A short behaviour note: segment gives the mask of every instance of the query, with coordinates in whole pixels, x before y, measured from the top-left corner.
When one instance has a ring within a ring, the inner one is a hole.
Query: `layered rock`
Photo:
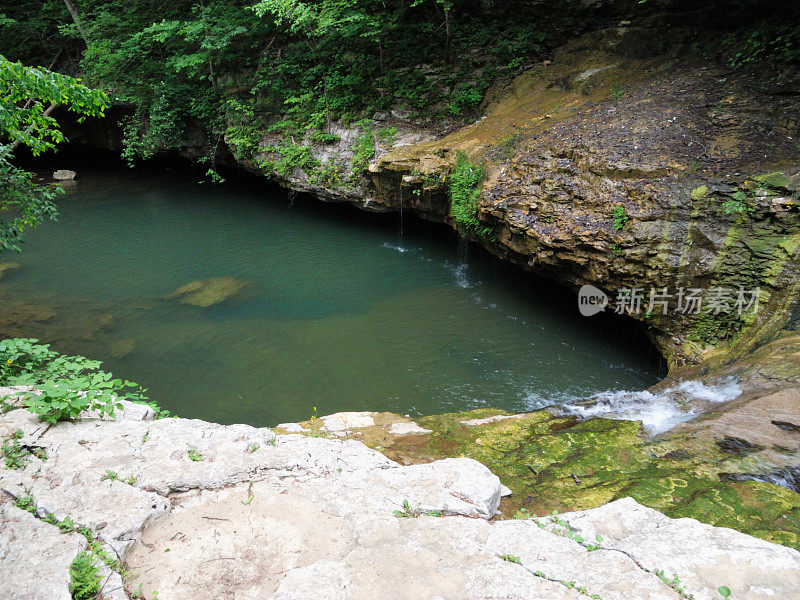
[[[579,598],[591,594],[607,599],[672,599],[676,592],[668,586],[678,574],[681,588],[699,600],[717,598],[717,586],[729,586],[737,599],[793,599],[800,590],[800,552],[689,519],[673,520],[628,498],[597,509],[556,517],[493,522],[501,494],[501,481],[480,463],[466,457],[404,467],[356,441],[275,433],[242,425],[224,426],[184,419],[152,420],[152,411],[128,405],[115,421],[87,417],[49,428],[20,408],[0,417],[2,438],[14,432],[22,448],[36,448],[20,469],[0,469],[3,552],[0,556],[0,594],[5,598],[69,598],[69,563],[87,544],[74,530],[88,531],[107,548],[107,556],[123,559],[131,572],[122,591],[118,574],[104,570],[103,594],[110,598],[158,592],[158,598],[268,597],[277,599],[376,598]],[[68,516],[73,526],[63,527]]]
[[[588,35],[559,50],[554,59],[526,73],[506,87],[479,122],[436,141],[397,149],[381,156],[370,168],[376,203],[418,212],[421,216],[454,224],[447,191],[447,175],[458,152],[464,152],[488,171],[479,206],[479,219],[492,233],[472,237],[493,252],[528,269],[547,274],[570,287],[591,284],[609,293],[613,301],[623,288],[644,288],[642,310],[632,316],[646,321],[653,338],[671,365],[697,362],[718,346],[737,355],[774,336],[790,320],[798,295],[797,251],[800,246],[800,217],[797,192],[800,152],[793,138],[797,133],[797,100],[765,82],[761,73],[732,72],[685,54],[635,59],[625,55],[625,27]],[[757,315],[676,313],[674,296],[668,315],[647,308],[649,288],[664,289],[675,296],[680,288],[760,289],[760,310]]]

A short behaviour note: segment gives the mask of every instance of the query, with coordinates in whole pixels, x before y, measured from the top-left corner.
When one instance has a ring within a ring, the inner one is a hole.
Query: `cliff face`
[[[412,210],[427,218],[453,223],[446,178],[459,151],[488,170],[478,209],[480,222],[492,230],[488,235],[471,237],[496,254],[531,270],[543,272],[572,287],[590,283],[608,293],[613,308],[620,289],[642,288],[641,311],[624,311],[648,323],[653,338],[672,366],[695,363],[720,350],[728,356],[738,355],[772,337],[791,320],[800,282],[796,261],[800,237],[797,188],[800,163],[797,82],[779,78],[777,73],[733,72],[688,55],[630,58],[626,27],[585,36],[559,51],[552,63],[544,63],[494,93],[496,97],[481,121],[436,141],[392,149],[371,164],[372,202],[381,207]],[[677,313],[679,289],[700,288],[707,303],[715,287],[733,291],[732,308],[739,290],[759,290],[760,312]],[[662,314],[662,304],[649,305],[649,289],[667,289],[670,314]]]

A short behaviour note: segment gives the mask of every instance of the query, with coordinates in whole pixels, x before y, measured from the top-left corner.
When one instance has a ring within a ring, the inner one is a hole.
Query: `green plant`
[[[255,497],[252,491],[253,482],[252,479],[249,483],[247,492],[248,496],[246,500],[241,501],[243,505],[249,505]]]
[[[614,209],[612,214],[613,222],[613,226],[615,230],[622,230],[630,219],[624,206],[618,204]]]
[[[355,139],[351,149],[354,154],[352,161],[353,166],[355,170],[362,170],[366,169],[370,160],[375,156],[375,144],[372,130],[367,125]]]
[[[726,600],[731,597],[731,589],[726,586],[720,586],[717,590],[721,597],[725,599]]]
[[[191,461],[196,462],[203,461],[205,457],[195,446],[188,446],[187,453],[188,456]]]
[[[260,448],[260,444],[256,443],[252,443],[248,448],[248,452],[252,454],[253,453],[254,453]]]
[[[41,185],[34,182],[33,174],[12,165],[12,153],[21,145],[28,148],[35,157],[66,139],[51,114],[54,108],[60,106],[80,116],[102,116],[109,102],[105,93],[87,88],[76,79],[41,68],[28,67],[18,62],[10,61],[0,54],[0,138],[8,141],[0,147],[0,212],[4,216],[0,220],[0,251],[19,251],[24,230],[40,225],[44,220],[57,218],[57,211],[52,201],[64,190],[50,185]],[[3,26],[4,38],[7,30]]]
[[[134,485],[136,481],[135,476],[130,476],[124,479],[120,478],[117,473],[111,470],[106,470],[104,474],[101,477],[101,481],[107,480],[116,481],[121,481],[130,485]]]
[[[81,356],[66,356],[50,350],[49,345],[39,345],[35,339],[7,339],[0,341],[0,378],[8,385],[26,385],[35,386],[35,391],[23,394],[24,403],[30,412],[36,414],[45,422],[53,424],[59,421],[73,419],[86,410],[93,410],[102,415],[113,416],[116,409],[120,408],[122,399],[139,400],[144,399],[144,389],[134,383],[113,378],[112,374],[99,370],[101,363]]]
[[[28,451],[20,445],[19,440],[23,435],[23,430],[17,430],[8,436],[5,443],[0,448],[7,468],[14,469],[19,469],[23,467],[27,461]]]
[[[394,510],[393,514],[397,517],[404,518],[414,518],[419,516],[416,510],[411,508],[408,500],[404,498],[403,502],[403,506],[402,510]]]
[[[403,502],[403,510],[395,510],[393,514],[398,517],[405,518],[416,518],[421,516],[438,517],[443,517],[442,513],[436,510],[432,510],[424,512],[418,509],[412,509],[408,500],[406,498]]]
[[[483,98],[483,91],[474,85],[461,83],[457,86],[447,106],[447,112],[452,115],[456,116],[476,109]]]
[[[36,515],[38,509],[32,496],[18,496],[14,502],[15,506],[32,514]]]
[[[523,507],[516,511],[513,517],[515,519],[520,519],[518,520],[531,518],[534,515],[531,515],[527,509]]]
[[[681,583],[678,575],[675,573],[671,579],[666,576],[664,570],[654,570],[653,573],[666,585],[675,591],[679,596],[685,600],[694,600],[694,595],[687,593],[685,589],[681,587],[680,583]]]
[[[748,206],[748,196],[746,192],[742,190],[738,190],[732,194],[731,199],[723,202],[721,206],[726,215],[737,214],[743,214],[753,212],[752,208]]]
[[[521,559],[518,557],[514,555],[510,554],[506,554],[504,555],[500,555],[500,558],[505,561],[514,563],[519,564],[521,563]]]
[[[70,590],[73,600],[91,600],[96,598],[100,589],[100,579],[98,567],[95,564],[93,554],[86,552],[81,552],[72,562],[70,566]]]
[[[451,209],[454,219],[459,226],[465,230],[470,230],[481,236],[488,236],[491,232],[491,228],[481,224],[478,215],[481,186],[484,177],[483,170],[477,165],[471,162],[464,152],[459,152],[456,158],[456,162],[449,176],[448,182],[449,194],[451,202]]]
[[[395,126],[388,127],[384,127],[380,128],[376,131],[376,135],[379,141],[383,144],[390,147],[394,145],[398,138],[398,128]]]
[[[619,83],[611,83],[610,88],[609,95],[613,103],[616,104],[623,98],[626,93],[626,87]]]

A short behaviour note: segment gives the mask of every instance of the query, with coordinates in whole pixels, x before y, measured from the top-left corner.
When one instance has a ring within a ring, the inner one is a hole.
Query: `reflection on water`
[[[407,222],[398,246],[397,216],[381,217],[299,198],[290,204],[283,193],[267,187],[203,186],[178,171],[146,172],[109,168],[87,173],[61,202],[61,220],[32,233],[22,255],[6,257],[22,266],[0,277],[0,334],[39,337],[61,351],[79,353],[103,360],[111,371],[149,386],[151,397],[180,416],[264,425],[307,418],[315,405],[321,414],[345,410],[389,410],[402,413],[429,414],[486,406],[525,411],[557,398],[582,397],[598,391],[642,389],[658,380],[655,366],[625,325],[581,318],[571,297],[472,248],[465,265],[456,239],[439,228]]]

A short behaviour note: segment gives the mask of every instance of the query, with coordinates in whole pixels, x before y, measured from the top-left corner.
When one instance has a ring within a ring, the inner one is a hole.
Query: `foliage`
[[[514,555],[508,554],[504,554],[506,555],[501,555],[500,558],[505,561],[514,563],[519,564],[521,563],[521,559],[518,557]]]
[[[419,508],[413,509],[407,499],[403,499],[403,506],[402,510],[394,510],[393,512],[394,516],[401,518],[417,518],[421,516],[437,517],[441,517],[442,515],[439,511],[433,510],[425,512],[421,511]]]
[[[480,166],[472,163],[464,153],[458,153],[455,165],[449,177],[449,192],[453,217],[458,225],[465,230],[470,230],[481,236],[489,235],[491,231],[489,227],[482,225],[478,217],[478,204],[481,191],[481,185],[484,175]]]
[[[616,104],[623,98],[627,91],[625,86],[619,83],[611,83],[610,88],[609,94],[613,103]]]
[[[71,581],[70,586],[71,595],[74,600],[91,600],[97,597],[100,590],[100,582],[99,569],[95,564],[93,554],[86,552],[81,552],[72,562],[70,566],[70,577]]]
[[[194,446],[189,446],[187,449],[187,455],[191,461],[196,462],[203,461],[205,458],[203,454]]]
[[[113,416],[116,409],[121,407],[120,399],[145,400],[144,389],[132,382],[114,379],[112,375],[99,369],[101,363],[81,356],[65,356],[49,349],[49,345],[39,345],[35,339],[7,339],[0,341],[0,380],[6,385],[18,386],[23,385],[35,386],[36,390],[23,395],[26,405],[31,412],[38,415],[43,421],[53,424],[59,421],[74,419],[85,410],[95,410],[101,415]]]
[[[731,66],[738,67],[764,59],[795,64],[800,63],[800,26],[792,23],[776,23],[770,20],[760,22],[755,29],[741,35],[729,34],[723,43],[733,49],[728,60]]]
[[[366,127],[356,138],[352,148],[354,155],[352,163],[354,168],[358,170],[362,170],[366,169],[370,160],[374,157],[376,149],[373,137],[373,133],[370,128]]]
[[[101,116],[107,104],[107,95],[80,84],[79,80],[44,69],[24,66],[19,62],[13,62],[0,55],[0,213],[10,212],[11,218],[0,220],[0,251],[19,251],[23,232],[28,228],[37,226],[47,218],[55,218],[57,213],[53,201],[61,189],[34,183],[33,174],[15,167],[11,161],[13,150],[22,144],[37,156],[65,139],[51,113],[55,107],[59,106],[79,115]]]
[[[82,0],[77,4],[82,25],[79,32],[61,0],[23,1],[4,10],[2,52],[40,64],[56,63],[81,70],[92,83],[110,91],[114,100],[135,107],[124,121],[125,159],[150,158],[157,150],[181,147],[198,131],[205,131],[212,165],[221,142],[227,142],[236,153],[251,157],[267,129],[281,136],[281,142],[294,147],[336,141],[329,127],[334,120],[352,123],[389,109],[401,109],[421,118],[467,118],[473,116],[491,79],[537,60],[553,43],[542,25],[544,15],[556,15],[562,31],[571,31],[577,3],[513,1],[491,5],[465,0],[414,0],[403,3],[387,3],[376,0],[184,0],[156,4],[142,0]],[[67,57],[80,57],[78,66],[68,63]]]
[[[615,230],[622,230],[630,219],[624,206],[618,204],[614,209],[612,214],[613,222],[613,226]]]
[[[0,211],[11,213],[8,220],[0,220],[0,251],[20,251],[23,233],[26,229],[38,226],[46,219],[57,220],[57,211],[53,200],[62,192],[61,188],[36,184],[33,180],[34,174],[14,166],[10,161],[10,153],[0,147]]]
[[[27,452],[20,445],[19,440],[23,434],[22,430],[17,430],[10,434],[0,449],[4,458],[5,466],[11,469],[19,469],[23,467],[26,461]]]

